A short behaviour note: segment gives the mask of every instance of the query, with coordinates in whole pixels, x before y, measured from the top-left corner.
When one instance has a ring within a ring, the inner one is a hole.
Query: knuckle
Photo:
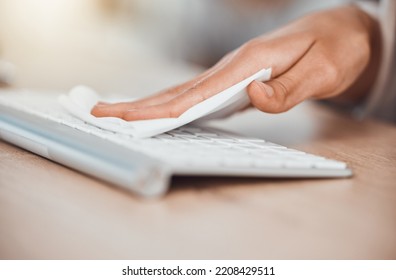
[[[321,66],[317,74],[321,77],[321,81],[327,86],[332,88],[337,86],[339,82],[341,77],[339,69],[335,62],[331,59],[327,57],[326,57],[322,59],[322,61]]]
[[[126,112],[122,114],[121,117],[123,119],[127,121],[133,120],[133,113],[129,112]]]
[[[167,117],[172,118],[178,118],[183,112],[183,110],[181,110],[180,106],[175,105],[171,105],[169,109],[169,110],[166,111],[166,113]]]
[[[286,76],[282,76],[277,79],[273,80],[273,82],[272,86],[277,94],[281,94],[284,98],[285,97],[287,96],[292,84],[293,84],[293,79],[290,77]]]
[[[256,38],[255,38],[251,40],[242,45],[240,49],[241,53],[248,56],[253,56],[257,55],[257,52],[262,50],[264,47],[262,41]]]
[[[336,84],[339,78],[339,71],[336,65],[332,62],[328,62],[326,66],[324,67],[323,71],[324,77],[329,84]]]
[[[265,55],[270,52],[269,48],[265,42],[260,38],[255,38],[243,44],[240,48],[239,47],[233,56],[232,61],[240,65],[247,69],[258,69],[256,70],[262,69],[265,65],[269,65]]]

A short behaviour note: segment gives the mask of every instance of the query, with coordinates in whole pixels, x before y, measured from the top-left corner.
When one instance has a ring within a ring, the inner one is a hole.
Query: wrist
[[[342,105],[354,107],[364,101],[370,93],[376,82],[381,63],[382,37],[381,39],[380,25],[377,16],[378,13],[376,5],[372,6],[371,9],[362,9],[360,5],[354,4],[345,7],[348,17],[354,18],[355,23],[358,23],[358,34],[362,35],[364,39],[363,41],[368,48],[368,61],[363,71],[352,85],[338,96],[332,98],[332,101]]]
[[[370,1],[360,1],[352,5],[353,9],[354,9],[358,19],[365,28],[372,44],[379,45],[381,40],[380,35],[379,12],[378,5]]]

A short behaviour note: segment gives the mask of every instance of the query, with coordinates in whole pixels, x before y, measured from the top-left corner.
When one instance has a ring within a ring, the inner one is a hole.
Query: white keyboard
[[[89,134],[103,139],[111,145],[118,145],[145,155],[159,161],[170,169],[173,175],[210,175],[233,176],[282,177],[344,177],[352,174],[345,163],[310,154],[273,143],[260,139],[236,135],[228,132],[206,127],[200,127],[192,125],[182,127],[156,137],[145,139],[135,139],[130,136],[103,130],[83,122],[67,113],[56,101],[56,95],[23,93],[0,93],[0,104],[38,117],[47,120],[70,127],[84,134]]]

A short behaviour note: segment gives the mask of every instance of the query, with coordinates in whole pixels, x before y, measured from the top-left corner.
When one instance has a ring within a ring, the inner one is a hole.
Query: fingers
[[[287,78],[288,74],[284,74],[283,76],[266,83],[259,82],[255,81],[250,84],[247,91],[251,102],[253,106],[260,110],[264,112],[271,113],[280,113],[288,110],[291,106],[291,99],[290,94],[296,86],[296,83],[292,81]]]
[[[148,97],[137,101],[131,102],[124,102],[113,104],[106,103],[100,102],[92,109],[91,114],[97,117],[103,117],[110,116],[122,118],[126,113],[127,111],[136,110],[142,108],[148,107],[161,104],[167,102],[176,96],[182,93],[196,84],[203,80],[225,64],[232,57],[233,53],[229,53],[224,57],[217,63],[212,67],[196,77],[195,78],[180,85],[175,86],[165,90],[153,96]]]
[[[313,44],[312,38],[290,36],[276,41],[267,41],[260,39],[256,39],[244,45],[219,63],[200,77],[182,85],[176,90],[167,91],[163,94],[140,101],[132,103],[126,103],[107,106],[98,106],[93,109],[92,113],[97,116],[106,116],[110,115],[122,118],[129,121],[160,118],[177,117],[193,106],[235,84],[264,68],[272,67],[274,76],[278,76],[285,72],[300,60]],[[257,107],[265,107],[259,99],[258,92],[265,91],[260,84],[253,83],[250,87],[252,92],[252,102],[255,102]],[[279,83],[278,87],[283,85],[280,79],[271,83]],[[281,99],[277,94],[275,99]]]
[[[290,45],[287,42],[283,44],[275,43],[266,45],[258,42],[253,42],[242,47],[234,53],[230,59],[208,75],[204,79],[200,80],[191,87],[181,94],[165,103],[158,105],[130,111],[124,114],[123,118],[128,121],[133,120],[173,117],[177,117],[193,106],[235,84],[264,68],[270,67],[274,58],[286,60],[280,61],[276,64],[275,74],[281,73],[296,63],[311,46],[311,41],[304,41],[304,43],[296,44],[292,50],[289,49]]]
[[[208,77],[192,86],[182,94],[179,95],[167,102],[160,104],[132,110],[128,110],[121,118],[122,118],[128,121],[135,120],[140,120],[162,118],[175,118],[179,116],[190,108],[218,92],[222,90],[223,87],[227,87],[228,84],[232,84],[232,82],[226,80],[230,77],[223,72],[225,71],[222,71],[213,75],[213,77]]]
[[[246,69],[246,67],[240,67],[238,62],[231,62],[231,61],[220,68],[216,71],[214,71],[206,77],[193,85],[182,94],[177,96],[168,102],[157,105],[129,111],[124,114],[122,118],[129,121],[132,120],[138,120],[173,117],[171,118],[179,117],[184,112],[195,105],[231,86],[258,71],[259,65],[251,69]]]
[[[129,110],[134,110],[167,102],[175,96],[181,93],[185,88],[189,86],[191,82],[186,83],[178,86],[173,87],[153,96],[148,97],[137,101],[131,102],[124,102],[112,104],[103,104],[99,103],[91,110],[91,114],[97,117],[105,117],[110,116],[122,118],[123,115]]]
[[[247,91],[252,104],[261,111],[271,113],[280,113],[288,110],[306,99],[319,96],[323,98],[334,95],[342,90],[341,85],[342,81],[339,77],[336,68],[330,60],[314,45],[295,65],[286,72],[276,78],[264,83],[255,81],[249,85]]]
[[[151,106],[165,102],[171,99],[175,95],[179,93],[178,87],[173,87],[172,90],[168,90],[157,95],[146,98],[133,102],[123,102],[112,104],[103,104],[101,102],[94,106],[91,112],[94,116],[99,117],[105,117],[110,116],[115,117],[122,118],[126,111],[130,110],[134,110],[146,107]]]

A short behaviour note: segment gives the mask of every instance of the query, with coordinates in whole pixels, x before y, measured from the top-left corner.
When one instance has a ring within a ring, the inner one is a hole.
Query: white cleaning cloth
[[[66,95],[60,95],[59,100],[60,104],[71,114],[84,121],[100,128],[112,131],[130,135],[137,138],[150,137],[169,131],[194,121],[205,121],[211,119],[224,117],[248,105],[249,101],[246,91],[246,87],[254,80],[263,81],[269,80],[271,75],[271,68],[264,69],[236,84],[209,98],[190,108],[177,118],[169,118],[135,121],[126,121],[122,119],[113,117],[105,117],[97,118],[90,113],[92,109],[97,103],[101,99],[95,91],[85,86],[78,86],[74,88]]]

